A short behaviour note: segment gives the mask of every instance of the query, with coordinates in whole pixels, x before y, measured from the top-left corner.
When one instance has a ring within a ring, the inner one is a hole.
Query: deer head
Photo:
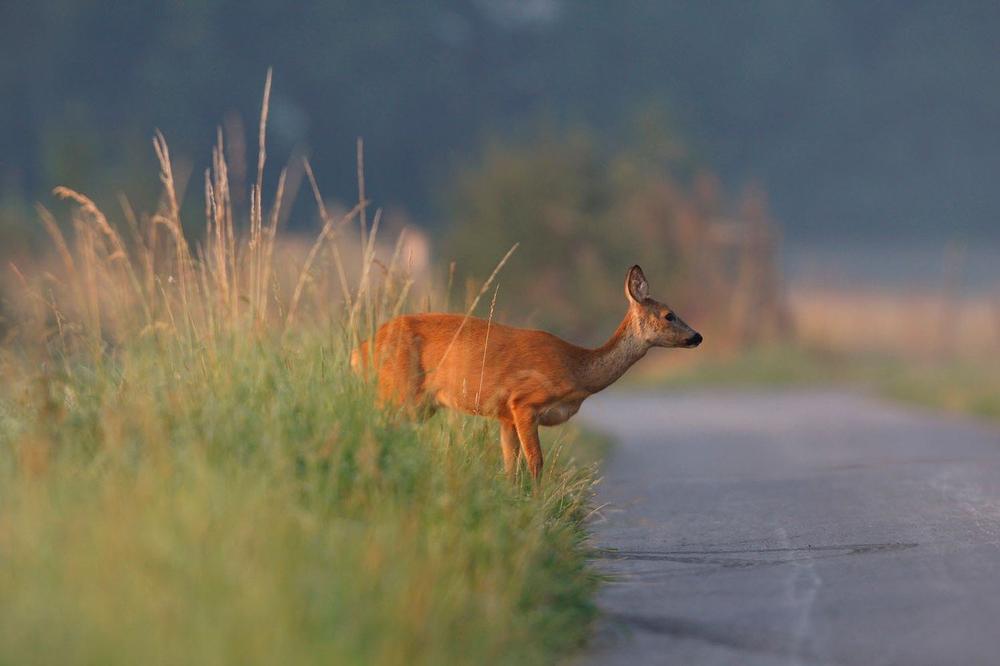
[[[668,306],[649,297],[648,283],[642,270],[637,264],[629,269],[625,282],[625,293],[629,303],[629,308],[635,332],[643,340],[652,346],[693,348],[698,346],[703,340],[703,336],[688,325]]]

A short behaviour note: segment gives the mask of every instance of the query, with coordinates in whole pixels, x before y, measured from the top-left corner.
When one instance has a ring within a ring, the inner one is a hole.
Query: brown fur
[[[543,464],[537,427],[561,424],[576,413],[584,399],[613,383],[651,347],[697,346],[702,338],[662,304],[648,298],[646,280],[638,266],[634,266],[626,277],[626,294],[630,308],[609,342],[596,349],[581,348],[544,331],[523,329],[454,314],[424,314],[400,316],[389,321],[376,332],[374,357],[366,340],[352,355],[352,367],[358,372],[368,369],[374,358],[380,401],[406,407],[412,414],[429,413],[442,406],[499,420],[505,469],[509,475],[515,471],[519,453],[523,452],[534,480],[539,481]]]

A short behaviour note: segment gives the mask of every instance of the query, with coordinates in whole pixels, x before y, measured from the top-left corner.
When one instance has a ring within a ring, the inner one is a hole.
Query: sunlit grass
[[[591,613],[592,576],[585,567],[582,523],[592,483],[587,473],[555,462],[539,496],[503,479],[495,432],[481,422],[436,419],[416,426],[374,411],[366,389],[345,374],[342,356],[315,335],[288,345],[235,342],[210,366],[187,354],[143,345],[125,351],[114,365],[35,377],[4,403],[0,473],[0,556],[4,563],[0,577],[0,660],[9,663],[540,663],[583,640]]]
[[[235,223],[221,141],[205,179],[208,224],[204,241],[190,244],[183,236],[165,140],[155,140],[165,191],[162,208],[149,218],[129,220],[131,234],[124,238],[90,199],[66,189],[58,192],[75,204],[70,237],[42,210],[59,261],[14,268],[17,295],[9,338],[0,348],[0,664],[353,664],[550,663],[584,641],[592,617],[595,576],[587,569],[584,522],[592,492],[594,468],[570,462],[566,435],[548,446],[543,487],[534,490],[526,477],[512,484],[503,476],[496,428],[488,421],[444,415],[417,424],[376,408],[370,386],[349,371],[349,352],[376,324],[408,304],[411,282],[395,260],[375,261],[377,213],[368,225],[364,200],[341,220],[329,216],[313,181],[325,228],[308,254],[288,254],[278,265],[281,184],[268,212],[256,181],[247,225]],[[361,275],[345,273],[337,245],[341,227],[361,220]]]

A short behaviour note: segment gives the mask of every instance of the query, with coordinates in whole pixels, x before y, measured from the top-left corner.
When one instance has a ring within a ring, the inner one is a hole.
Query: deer
[[[351,365],[357,374],[375,371],[379,404],[399,406],[414,417],[428,417],[441,407],[498,420],[504,471],[513,479],[523,453],[535,487],[541,483],[543,459],[537,428],[562,424],[576,414],[584,400],[613,384],[653,347],[692,348],[699,346],[704,337],[683,321],[671,307],[650,298],[647,279],[638,264],[631,267],[625,278],[626,313],[612,336],[597,349],[577,346],[545,331],[517,328],[474,317],[440,312],[397,316],[376,329],[373,351],[366,339],[352,352]]]

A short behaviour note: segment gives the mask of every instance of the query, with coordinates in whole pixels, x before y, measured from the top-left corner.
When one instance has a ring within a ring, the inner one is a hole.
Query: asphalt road
[[[613,576],[598,598],[605,615],[584,664],[962,664],[1000,664],[1000,431],[957,418],[931,415],[864,396],[833,392],[780,393],[707,392],[668,396],[609,392],[590,399],[580,412],[584,420],[616,436],[619,442],[607,464],[598,499],[607,505],[594,525],[599,567]]]

